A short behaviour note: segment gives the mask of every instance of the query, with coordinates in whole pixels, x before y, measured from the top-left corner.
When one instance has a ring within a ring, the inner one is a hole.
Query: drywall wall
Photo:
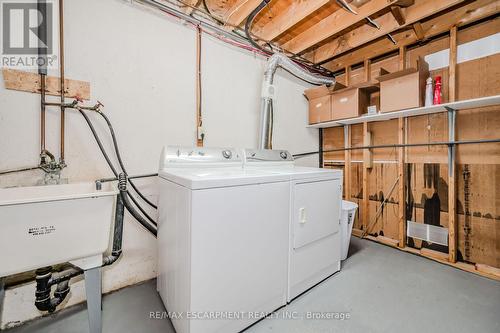
[[[91,82],[92,103],[98,98],[105,106],[104,110],[113,123],[122,151],[122,156],[130,174],[156,172],[161,147],[166,144],[195,145],[195,30],[172,18],[128,1],[65,0],[65,23],[66,77]],[[266,59],[235,48],[211,37],[203,37],[202,45],[203,115],[207,146],[223,146],[256,147],[261,83]],[[34,94],[5,90],[1,80],[0,88],[0,170],[37,165],[39,150],[39,96]],[[289,149],[292,153],[317,150],[318,131],[306,128],[307,106],[302,94],[307,85],[279,70],[276,80],[277,89],[274,144],[278,148]],[[156,241],[127,215],[124,232],[124,254],[118,263],[105,269],[103,276],[103,290],[107,292],[155,277],[156,273]],[[66,161],[68,166],[62,173],[70,182],[90,181],[111,175],[82,117],[73,111],[67,111],[66,134]],[[6,290],[1,328],[13,326],[41,315],[34,306],[34,284],[28,284]],[[59,110],[50,108],[47,113],[47,148],[57,154],[59,143]],[[43,173],[36,171],[0,177],[0,187],[37,184]],[[74,279],[70,296],[62,306],[66,307],[85,300],[83,281]],[[141,181],[140,186],[152,199],[156,201],[156,185],[154,180]],[[109,135],[100,118],[90,115],[101,137]],[[302,164],[317,165],[317,157],[300,160]],[[111,143],[106,138],[105,147],[111,152]]]

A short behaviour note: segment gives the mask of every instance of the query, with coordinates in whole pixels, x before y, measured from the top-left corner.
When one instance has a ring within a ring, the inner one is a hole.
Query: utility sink
[[[108,248],[116,198],[118,191],[110,182],[97,191],[94,183],[75,183],[69,184],[7,188],[0,189],[0,277],[19,273],[46,266],[93,257],[98,259]]]

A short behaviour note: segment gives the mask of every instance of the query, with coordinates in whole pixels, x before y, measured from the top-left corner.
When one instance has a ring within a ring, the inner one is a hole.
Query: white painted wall
[[[93,104],[97,98],[105,104],[104,110],[113,122],[129,174],[156,172],[160,152],[163,144],[194,145],[195,139],[195,31],[174,19],[126,1],[112,0],[65,0],[65,14],[66,74],[68,78],[91,81]],[[207,146],[255,147],[257,142],[257,130],[260,102],[259,98],[265,59],[235,48],[211,37],[204,37],[202,61],[203,99],[203,115]],[[0,170],[37,165],[39,150],[39,95],[6,90],[0,81]],[[301,92],[308,86],[280,70],[275,80],[276,90],[274,147],[288,149],[293,153],[317,150],[318,130],[307,129],[307,104]],[[124,232],[124,253],[119,262],[105,270],[103,277],[104,293],[156,276],[156,241],[127,215]],[[90,181],[111,175],[82,117],[73,111],[67,111],[66,159],[68,166],[62,174],[71,182]],[[2,317],[1,329],[42,315],[34,306],[34,283],[7,290]],[[58,109],[50,109],[47,114],[47,144],[50,151],[58,153],[59,113]],[[0,187],[35,184],[42,176],[39,171],[0,177]],[[83,281],[74,281],[70,295],[63,305],[67,307],[85,299]],[[153,181],[141,183],[141,187],[156,200],[156,187]],[[99,118],[92,116],[101,137],[107,137],[107,131]],[[301,164],[317,165],[317,157],[299,160]],[[111,153],[110,141],[106,140],[106,146]]]

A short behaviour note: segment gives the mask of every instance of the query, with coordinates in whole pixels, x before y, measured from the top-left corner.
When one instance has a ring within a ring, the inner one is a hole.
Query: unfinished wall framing
[[[448,117],[446,113],[434,114],[323,129],[324,167],[343,168],[345,176],[344,185],[344,198],[359,204],[359,213],[354,225],[353,235],[364,237],[470,271],[500,280],[500,143],[473,144],[456,146],[454,172],[448,173],[448,146],[364,149],[327,152],[333,149],[366,146],[368,141],[371,145],[406,143],[423,143],[449,140]],[[376,76],[380,67],[396,70],[415,65],[417,57],[450,48],[450,66],[431,71],[431,76],[441,75],[443,79],[443,102],[496,95],[500,94],[500,53],[456,64],[457,45],[500,32],[499,18],[493,19],[459,30],[452,28],[449,34],[431,41],[426,44],[400,49],[398,53],[379,60],[365,59],[363,67],[347,69],[339,78],[340,82],[358,83]],[[457,112],[455,122],[455,140],[498,139],[500,126],[500,105]],[[406,220],[449,229],[449,244],[445,246],[406,236]]]

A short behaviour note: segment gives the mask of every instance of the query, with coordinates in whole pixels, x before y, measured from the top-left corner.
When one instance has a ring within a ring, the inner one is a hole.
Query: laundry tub
[[[341,215],[341,231],[340,229],[341,235],[341,260],[345,260],[348,254],[349,246],[353,225],[355,219],[356,213],[358,206],[356,203],[348,201],[342,200]]]
[[[97,262],[98,266],[102,266],[102,254],[107,250],[114,213],[115,202],[118,190],[110,185],[99,190],[95,190],[95,182],[6,188],[0,188],[0,254],[0,277],[11,275],[51,265],[82,259],[87,259],[83,264],[88,265]],[[94,259],[90,264],[88,257]],[[75,263],[78,267],[87,268]]]

